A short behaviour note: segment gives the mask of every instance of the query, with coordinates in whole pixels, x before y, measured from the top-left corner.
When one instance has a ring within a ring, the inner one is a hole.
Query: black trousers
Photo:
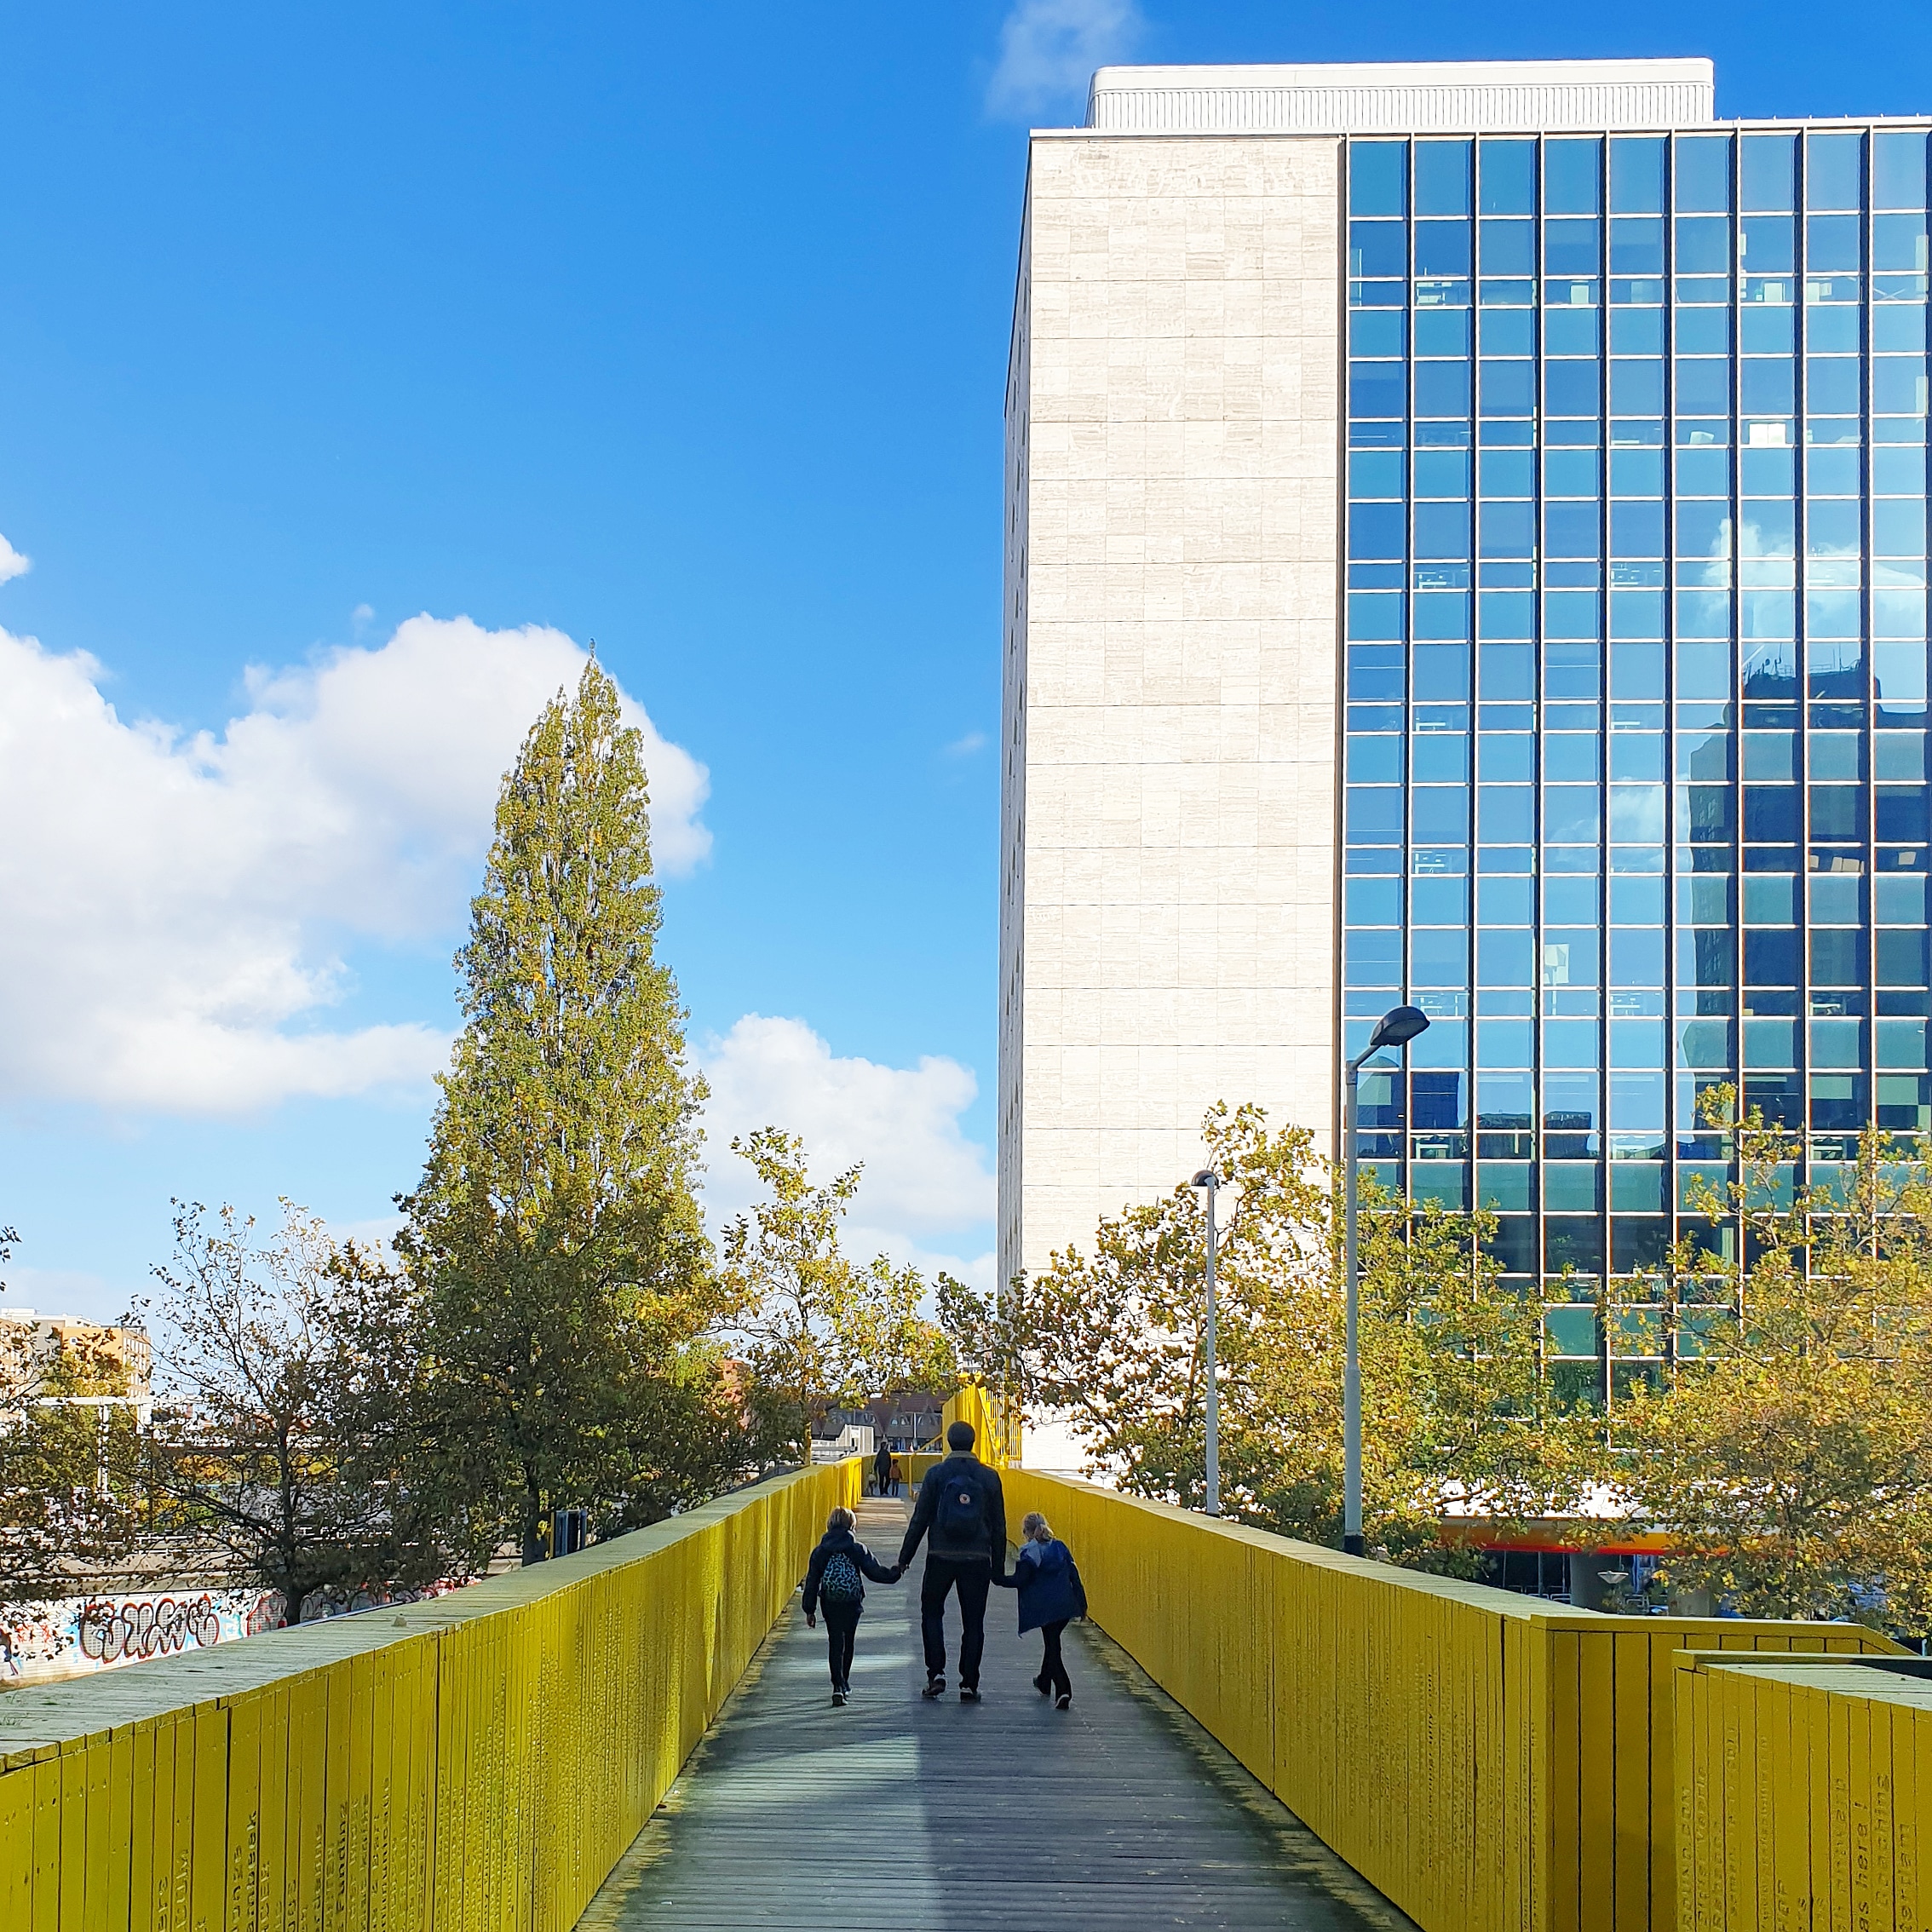
[[[959,1677],[963,1688],[977,1688],[984,1646],[985,1613],[991,1581],[989,1562],[984,1559],[959,1561],[928,1555],[921,1589],[921,1621],[925,1665],[929,1677],[943,1675],[946,1667],[945,1607],[947,1595],[957,1589],[963,1626],[959,1657]]]
[[[1040,1628],[1043,1642],[1043,1660],[1041,1669],[1034,1681],[1037,1687],[1049,1687],[1055,1695],[1071,1695],[1071,1685],[1062,1653],[1061,1639],[1067,1619],[1046,1624]]]
[[[863,1609],[862,1602],[835,1607],[820,1600],[820,1611],[825,1624],[831,1686],[834,1690],[848,1690],[855,1644],[856,1628]]]

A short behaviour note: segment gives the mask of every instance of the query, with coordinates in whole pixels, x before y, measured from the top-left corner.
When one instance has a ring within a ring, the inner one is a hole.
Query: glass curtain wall
[[[1653,1279],[1694,1176],[1728,1179],[1729,1144],[1699,1118],[1699,1090],[1722,1082],[1803,1136],[1811,1179],[1828,1180],[1865,1124],[1932,1135],[1927,1056],[1927,130],[1831,127],[1671,134],[1350,141],[1343,1030],[1352,1055],[1376,1015],[1406,998],[1433,1017],[1401,1070],[1365,1072],[1359,1152],[1388,1184],[1420,1199],[1495,1207],[1505,1273],[1545,1302],[1550,1348],[1578,1395],[1601,1401],[1657,1369],[1695,1325],[1667,1319]],[[1722,1246],[1735,1236],[1688,1218],[1680,1225]]]

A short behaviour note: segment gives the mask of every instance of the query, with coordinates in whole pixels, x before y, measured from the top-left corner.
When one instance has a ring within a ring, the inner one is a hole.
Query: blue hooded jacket
[[[1021,1632],[1087,1615],[1086,1596],[1082,1581],[1067,1545],[1057,1538],[1044,1544],[1030,1541],[1019,1550],[1010,1578],[998,1579],[1015,1587],[1018,1594],[1019,1628]]]

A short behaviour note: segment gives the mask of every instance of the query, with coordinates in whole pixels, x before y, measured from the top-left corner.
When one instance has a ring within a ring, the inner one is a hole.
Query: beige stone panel
[[[1329,140],[1040,142],[1032,183],[1032,434],[1026,657],[1026,973],[1020,1106],[1003,1121],[1002,1175],[1021,1176],[1017,1208],[1002,1203],[1003,1255],[1028,1257],[1152,1188],[1164,1190],[1199,1164],[1198,1121],[1221,1076],[1246,1087],[1326,1094],[1331,1009],[1335,642],[1336,143]]]

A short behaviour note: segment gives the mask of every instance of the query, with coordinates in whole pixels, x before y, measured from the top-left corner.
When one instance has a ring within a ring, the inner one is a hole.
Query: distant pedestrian
[[[887,1569],[852,1533],[855,1521],[852,1511],[841,1507],[831,1510],[826,1532],[812,1553],[803,1588],[803,1610],[808,1627],[816,1627],[817,1612],[822,1608],[825,1622],[833,1705],[844,1705],[848,1699],[857,1625],[863,1611],[865,1577],[887,1585],[899,1582],[905,1566]]]
[[[1082,1580],[1067,1544],[1055,1538],[1044,1516],[1031,1511],[1021,1521],[1022,1542],[1010,1576],[996,1579],[1018,1591],[1019,1631],[1040,1629],[1043,1638],[1043,1661],[1032,1685],[1044,1696],[1051,1695],[1060,1711],[1071,1707],[1071,1685],[1062,1653],[1061,1637],[1068,1620],[1087,1615],[1087,1601]]]
[[[888,1445],[882,1439],[874,1460],[874,1494],[883,1498],[890,1492],[893,1472],[893,1459]]]
[[[902,1463],[896,1457],[892,1459],[890,1472],[890,1492],[895,1498],[901,1495],[905,1479]]]
[[[922,1636],[928,1680],[922,1695],[937,1699],[946,1688],[944,1615],[946,1596],[957,1590],[961,1613],[960,1702],[978,1702],[987,1590],[994,1578],[1003,1578],[1006,1538],[1003,1492],[998,1474],[971,1453],[976,1434],[970,1424],[955,1421],[946,1432],[950,1455],[926,1472],[897,1561],[901,1573],[909,1566],[922,1538],[927,1539],[928,1553],[921,1588]]]

